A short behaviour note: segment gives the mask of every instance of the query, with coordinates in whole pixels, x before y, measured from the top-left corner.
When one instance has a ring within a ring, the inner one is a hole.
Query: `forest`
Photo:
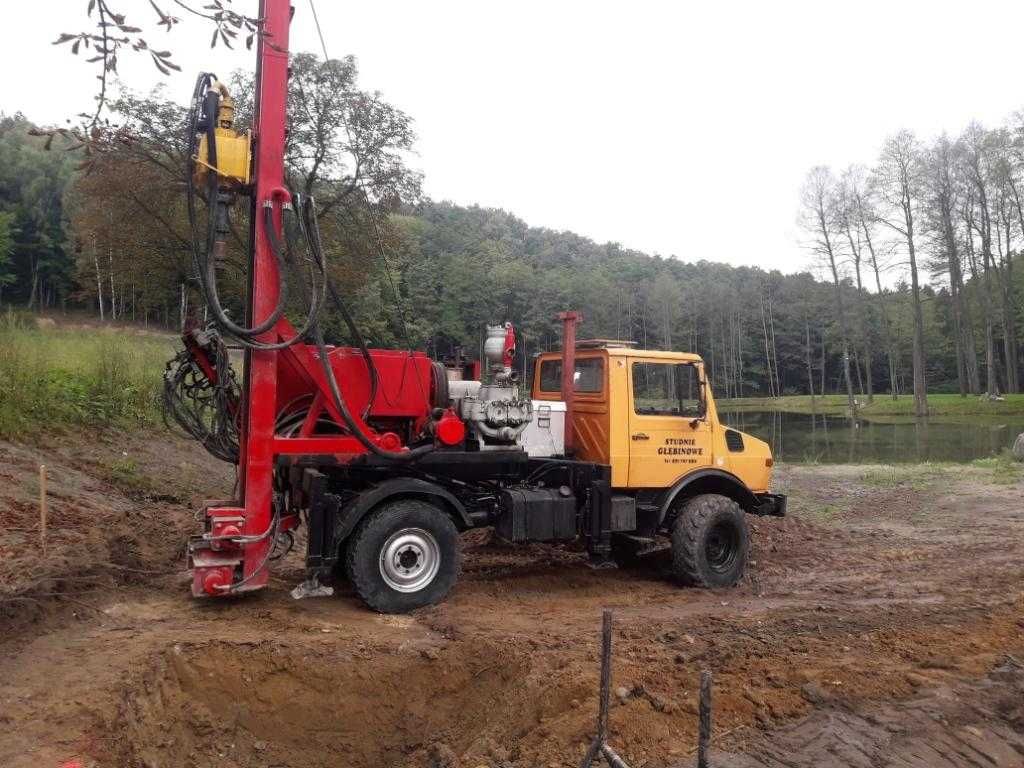
[[[842,394],[852,401],[911,391],[920,396],[918,414],[926,411],[925,392],[996,396],[1019,391],[1022,278],[1014,263],[1024,241],[1024,116],[992,129],[972,122],[959,136],[923,141],[905,130],[882,140],[876,165],[810,169],[794,210],[802,235],[801,256],[788,272],[723,264],[724,259],[757,261],[756,253],[727,252],[738,240],[722,236],[723,252],[653,255],[567,232],[530,226],[510,212],[430,200],[410,159],[416,140],[412,117],[361,85],[353,57],[325,62],[311,53],[293,56],[287,165],[291,187],[315,197],[331,273],[368,341],[377,346],[420,347],[437,356],[476,349],[485,323],[509,319],[519,328],[522,360],[559,344],[555,313],[568,307],[583,311],[583,336],[632,340],[642,347],[695,351],[705,357],[718,397]],[[204,317],[193,265],[183,174],[185,106],[160,87],[143,95],[121,87],[109,104],[112,125],[83,150],[20,114],[0,116],[0,303],[31,312],[94,314],[98,319],[175,328]],[[235,247],[222,264],[221,276],[236,312],[241,308],[240,258],[248,230],[245,214],[234,223]],[[252,75],[236,72],[230,83],[243,125],[252,111]],[[343,325],[328,305],[328,327],[344,342]],[[739,241],[756,251],[756,233]]]

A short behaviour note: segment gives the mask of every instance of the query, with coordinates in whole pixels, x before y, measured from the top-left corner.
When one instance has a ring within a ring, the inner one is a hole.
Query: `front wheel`
[[[749,530],[744,513],[735,501],[721,495],[705,494],[687,500],[673,523],[671,531],[673,571],[680,580],[687,584],[704,587],[723,587],[735,585],[744,573],[749,553]]]
[[[360,598],[370,607],[382,613],[402,613],[439,602],[445,598],[457,580],[461,563],[458,531],[449,516],[434,505],[414,499],[402,499],[382,505],[370,513],[359,525],[345,547],[345,565],[347,574]]]

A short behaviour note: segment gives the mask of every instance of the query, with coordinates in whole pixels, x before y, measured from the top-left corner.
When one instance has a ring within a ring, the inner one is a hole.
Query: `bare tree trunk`
[[[837,315],[839,322],[841,339],[843,374],[846,387],[849,413],[852,418],[856,412],[856,406],[850,368],[850,352],[848,331],[841,286],[834,252],[829,248],[828,255],[830,268],[832,272]]]
[[[1006,368],[1007,393],[1015,393],[1019,392],[1018,369],[1018,346],[1016,334],[1014,311],[1015,306],[1014,291],[1012,283],[1012,257],[1007,252],[1001,291],[1001,309],[1002,315],[1004,356]]]
[[[902,210],[904,226],[902,232],[907,244],[910,269],[913,318],[914,326],[913,331],[912,364],[914,407],[916,416],[928,416],[923,313],[915,243],[914,220],[914,207],[911,188],[908,153],[895,158],[898,167],[897,182],[899,190],[899,206]]]
[[[1013,372],[1014,392],[1020,392],[1019,366],[1020,350],[1017,333],[1015,307],[1017,306],[1016,291],[1013,274],[1013,260],[1012,253],[1008,251],[1007,260],[1007,304],[1009,308],[1010,336],[1010,351],[1011,361],[1009,365]]]
[[[183,281],[180,285],[179,323],[182,334],[185,330],[187,311],[188,307],[187,302],[187,295],[185,283]]]
[[[866,245],[867,245],[876,284],[876,293],[881,321],[882,340],[886,350],[889,375],[891,397],[895,400],[897,396],[896,372],[897,372],[895,349],[893,344],[889,317],[880,278],[880,270],[869,227],[865,218],[861,216],[861,227],[864,232]]]
[[[103,292],[103,284],[97,252],[95,247],[93,251],[94,257],[94,266],[96,271],[97,291],[97,301],[101,323],[105,321],[104,313]]]
[[[111,310],[110,314],[112,320],[116,320],[118,316],[117,309],[117,295],[115,285],[115,280],[112,256],[112,249],[108,246],[107,250],[108,256],[108,263],[110,270],[109,278],[110,282],[110,300]]]
[[[992,274],[995,270],[991,236],[991,217],[984,189],[980,182],[976,182],[979,194],[978,200],[980,219],[978,223],[978,230],[981,237],[982,262],[984,273],[986,340],[986,394],[990,399],[999,396],[999,389],[995,351],[994,310],[994,298],[992,294]]]
[[[772,361],[770,351],[770,346],[768,329],[765,308],[765,298],[762,292],[760,305],[765,354],[765,361],[769,393],[770,398],[776,396],[774,385],[774,378],[772,372]]]
[[[717,369],[715,355],[715,338],[713,317],[709,317],[708,323],[708,327],[711,370],[711,379],[713,383],[716,381],[716,377]]]
[[[809,323],[805,318],[805,348],[808,383],[808,389],[812,402],[813,409],[815,402],[815,393],[813,377],[811,341],[810,334]]]
[[[850,246],[855,270],[857,293],[855,309],[856,331],[861,343],[863,352],[864,376],[861,378],[861,362],[859,354],[855,351],[857,366],[858,387],[860,392],[866,395],[868,403],[873,402],[873,386],[871,370],[872,353],[865,315],[864,293],[861,270],[862,248],[859,237],[854,237],[854,228],[851,218],[845,217],[843,228]]]
[[[743,397],[743,335],[743,325],[737,313],[736,318],[736,341],[737,363],[737,397]]]
[[[958,270],[959,284],[959,293],[963,299],[962,306],[965,361],[969,390],[971,394],[980,394],[981,390],[978,356],[974,328],[974,322],[971,310],[970,296],[966,293],[963,276],[962,264]],[[974,247],[972,217],[969,206],[962,211],[967,231],[967,235],[964,241],[967,264],[970,270],[976,293],[981,285],[977,268],[976,256]],[[982,314],[986,314],[988,310],[983,307]]]
[[[999,389],[996,369],[995,350],[994,323],[992,308],[992,289],[991,270],[988,257],[983,248],[984,285],[986,301],[986,315],[985,319],[986,327],[986,393],[989,398],[993,398],[999,396]]]
[[[30,310],[37,306],[37,298],[39,279],[39,264],[38,255],[30,257],[31,283],[27,308]]]
[[[820,372],[821,376],[821,385],[820,390],[823,396],[825,395],[826,391],[826,345],[825,343],[824,328],[819,329],[821,358],[820,356],[821,366]]]
[[[957,252],[955,239],[951,231],[947,236],[947,248],[950,274],[951,294],[953,313],[958,384],[961,396],[966,397],[968,391],[973,391],[969,378],[967,359],[967,349],[964,319],[963,284],[961,273],[960,257]]]
[[[913,369],[913,386],[915,406],[915,416],[928,416],[928,408],[926,383],[923,312],[921,301],[916,256],[913,240],[912,219],[908,213],[908,226],[910,230],[908,236],[908,246],[911,269],[911,282],[913,302],[914,324],[912,365]]]
[[[855,345],[852,345],[852,359],[854,371],[857,379],[857,390],[861,395],[865,394],[865,390],[863,380],[861,369],[861,361]]]
[[[781,396],[783,393],[779,371],[776,337],[774,325],[774,319],[772,295],[770,286],[769,285],[768,302],[768,317],[771,340],[771,344],[773,364],[772,368],[774,373],[775,383],[775,391],[777,396]]]
[[[967,156],[967,166],[976,197],[964,210],[964,217],[968,224],[968,233],[970,238],[972,229],[978,232],[981,240],[984,298],[983,307],[985,323],[986,348],[985,352],[986,364],[986,393],[989,398],[996,397],[999,392],[994,332],[994,310],[992,290],[992,272],[996,270],[992,248],[992,217],[989,201],[987,180],[982,159],[985,150],[980,142],[972,146],[973,152]],[[976,203],[978,216],[976,222],[972,208]]]

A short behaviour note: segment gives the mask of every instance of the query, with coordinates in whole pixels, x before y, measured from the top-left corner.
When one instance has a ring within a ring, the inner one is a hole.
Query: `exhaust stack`
[[[573,456],[575,447],[574,412],[576,327],[578,323],[582,321],[582,313],[575,311],[566,311],[558,314],[557,319],[561,320],[563,325],[562,346],[561,396],[566,405],[564,443],[564,448],[566,456]]]

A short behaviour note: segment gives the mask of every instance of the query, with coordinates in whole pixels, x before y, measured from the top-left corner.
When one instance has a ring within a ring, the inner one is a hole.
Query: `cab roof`
[[[593,356],[593,353],[602,353],[610,357],[621,358],[641,358],[671,360],[683,362],[703,362],[701,356],[693,353],[673,351],[637,349],[631,346],[622,346],[623,342],[614,342],[610,344],[577,346],[576,357]],[[539,354],[537,358],[550,359],[561,359],[561,351],[553,351]]]

